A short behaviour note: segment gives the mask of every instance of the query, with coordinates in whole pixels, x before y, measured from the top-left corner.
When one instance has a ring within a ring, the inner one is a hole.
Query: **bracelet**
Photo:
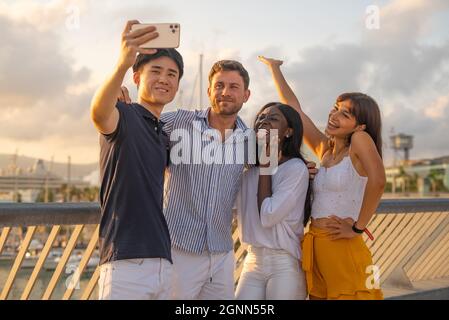
[[[361,229],[363,230],[356,228],[356,223],[355,221],[352,227],[352,229],[355,233],[359,234],[363,234],[365,230],[366,229]]]
[[[373,241],[374,241],[374,237],[367,228],[363,231],[367,234],[367,235],[370,240]]]
[[[352,229],[355,233],[360,234],[366,233],[368,237],[371,241],[374,241],[374,237],[373,236],[367,228],[366,228],[362,230],[359,229],[355,227],[356,223],[355,221],[352,227]]]

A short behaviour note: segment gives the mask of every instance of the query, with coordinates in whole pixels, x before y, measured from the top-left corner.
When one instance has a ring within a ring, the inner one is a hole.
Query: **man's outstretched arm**
[[[136,20],[128,21],[122,34],[121,47],[121,51],[119,61],[112,74],[101,86],[97,91],[94,96],[91,103],[91,117],[97,129],[100,133],[107,134],[114,132],[117,126],[119,118],[119,113],[115,106],[117,102],[117,97],[121,91],[121,86],[127,71],[135,62],[138,53],[147,54],[151,54],[155,53],[155,49],[145,49],[139,48],[140,45],[158,36],[155,27],[147,27],[131,32],[132,25],[140,23]]]

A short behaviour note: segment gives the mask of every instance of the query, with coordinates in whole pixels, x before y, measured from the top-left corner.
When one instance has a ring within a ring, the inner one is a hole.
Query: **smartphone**
[[[159,36],[156,38],[145,43],[139,46],[142,48],[158,49],[167,48],[178,48],[180,43],[180,28],[181,28],[179,23],[154,23],[150,24],[148,23],[146,24],[136,24],[132,25],[131,31],[137,30],[149,26],[155,26]]]

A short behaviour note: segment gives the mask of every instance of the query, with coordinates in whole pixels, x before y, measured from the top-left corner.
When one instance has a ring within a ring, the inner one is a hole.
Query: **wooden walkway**
[[[401,288],[397,287],[385,286],[382,288],[384,295],[385,299],[401,299],[401,297],[407,298],[408,295],[415,295],[419,298],[420,296],[423,297],[428,295],[426,293],[440,289],[447,289],[447,293],[442,296],[430,295],[430,299],[442,299],[449,300],[449,277],[445,278],[419,281],[412,283],[414,288],[413,289],[407,288]]]

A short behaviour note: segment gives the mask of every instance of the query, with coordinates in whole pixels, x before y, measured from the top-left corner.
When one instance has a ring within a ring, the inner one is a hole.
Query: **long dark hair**
[[[354,116],[356,120],[357,125],[365,125],[366,127],[364,131],[368,133],[374,141],[377,151],[382,159],[382,142],[381,129],[382,131],[381,116],[380,109],[376,101],[371,97],[363,93],[354,92],[352,93],[344,93],[339,96],[336,101],[340,102],[348,100],[352,102],[352,108],[351,112]],[[350,136],[348,141],[350,143]]]
[[[289,138],[285,138],[281,147],[282,155],[286,157],[295,158],[300,158],[307,166],[307,162],[301,153],[301,149],[303,138],[303,124],[298,112],[288,105],[277,102],[271,102],[262,107],[257,114],[253,127],[255,128],[258,117],[267,108],[274,106],[279,109],[287,121],[288,127],[293,129],[293,134]],[[304,219],[303,223],[306,227],[311,215],[312,197],[312,184],[310,178],[305,201],[304,212]]]

